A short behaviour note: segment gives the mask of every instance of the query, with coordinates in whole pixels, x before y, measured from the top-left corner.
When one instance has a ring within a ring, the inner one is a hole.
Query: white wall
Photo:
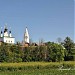
[[[11,37],[13,38],[8,37],[4,37],[3,40],[4,42],[14,44],[15,42],[15,38]]]

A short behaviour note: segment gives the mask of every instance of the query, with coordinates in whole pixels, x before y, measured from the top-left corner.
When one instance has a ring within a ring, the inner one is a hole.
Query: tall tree
[[[72,58],[72,48],[74,48],[74,42],[69,38],[71,37],[66,37],[63,43],[63,45],[65,48],[65,60],[71,60]]]

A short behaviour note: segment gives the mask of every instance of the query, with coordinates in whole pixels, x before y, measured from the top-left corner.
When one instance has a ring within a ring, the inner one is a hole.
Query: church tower
[[[29,44],[29,35],[27,27],[26,27],[24,35],[24,42]]]
[[[7,36],[8,38],[8,30],[6,26],[4,28],[4,36]]]

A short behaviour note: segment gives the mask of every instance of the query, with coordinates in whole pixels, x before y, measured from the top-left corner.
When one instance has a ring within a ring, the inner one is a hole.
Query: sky
[[[74,6],[75,8],[74,4],[74,0],[0,0],[0,28],[1,26],[3,31],[5,25],[6,23],[9,30],[11,26],[12,36],[14,36],[16,40],[16,41],[20,41],[21,42],[23,40],[24,36],[25,28],[27,27],[29,32],[30,38],[33,42],[37,42],[41,39],[43,39],[45,41],[52,41],[56,42],[59,37],[63,40],[65,39],[65,37],[69,36],[71,39],[75,41],[74,36],[75,38],[74,31],[75,33],[74,28]]]

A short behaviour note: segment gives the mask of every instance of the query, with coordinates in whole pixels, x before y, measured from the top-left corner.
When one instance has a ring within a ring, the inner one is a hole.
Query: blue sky
[[[0,0],[0,27],[4,27],[4,26],[6,22],[9,29],[11,26],[12,34],[16,39],[16,41],[20,41],[20,43],[23,39],[23,37],[25,30],[25,29],[27,25],[29,31],[30,37],[32,40],[32,41],[36,42],[40,40],[39,39],[43,38],[45,42],[46,41],[52,41],[56,42],[57,38],[59,37],[63,39],[67,36],[71,37],[72,40],[74,40],[74,0]]]

